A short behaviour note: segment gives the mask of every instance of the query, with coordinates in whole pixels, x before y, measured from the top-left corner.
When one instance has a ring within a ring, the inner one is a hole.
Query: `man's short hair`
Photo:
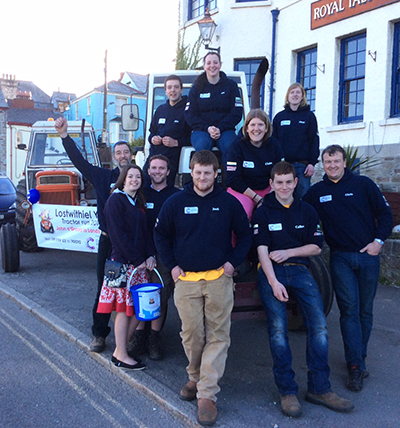
[[[131,155],[132,153],[132,149],[128,142],[123,140],[119,140],[121,141],[118,141],[114,144],[113,149],[113,154],[114,154],[117,147],[117,146],[126,145],[129,149]]]
[[[212,165],[213,167],[214,172],[218,171],[219,165],[218,159],[217,158],[215,154],[210,151],[206,150],[200,150],[202,151],[195,152],[191,159],[190,164],[190,169],[193,170],[196,163],[197,164],[204,166]]]
[[[275,177],[275,175],[287,175],[292,174],[294,179],[296,177],[296,173],[295,168],[292,164],[286,161],[280,161],[273,166],[270,174],[272,182],[273,181]]]
[[[175,80],[179,81],[180,85],[180,88],[183,89],[183,84],[182,79],[178,76],[173,74],[166,77],[166,78],[164,82],[164,89],[166,89],[166,85],[168,81]]]
[[[346,151],[339,145],[329,145],[331,146],[327,146],[322,152],[321,157],[323,163],[324,159],[324,155],[327,154],[330,156],[332,156],[336,153],[338,152],[342,154],[343,158],[343,160],[346,160]]]
[[[150,169],[150,165],[153,160],[161,160],[167,163],[167,168],[169,171],[170,167],[170,163],[169,159],[165,156],[161,154],[157,154],[155,155],[154,155],[149,158],[149,162],[148,166]]]

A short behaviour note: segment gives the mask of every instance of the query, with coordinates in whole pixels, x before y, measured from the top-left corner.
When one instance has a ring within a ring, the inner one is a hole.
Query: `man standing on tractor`
[[[113,148],[113,159],[117,167],[111,170],[93,165],[84,158],[73,140],[68,134],[68,124],[66,118],[58,118],[55,122],[55,127],[57,131],[62,139],[63,145],[69,157],[74,165],[81,173],[95,188],[97,197],[97,209],[99,225],[101,230],[101,235],[99,241],[97,259],[97,275],[98,285],[97,292],[93,308],[93,324],[92,329],[93,339],[90,345],[90,351],[100,353],[105,349],[105,339],[108,335],[110,331],[109,322],[110,314],[103,314],[97,313],[97,308],[104,277],[104,266],[111,250],[111,242],[107,232],[106,220],[104,213],[104,206],[109,196],[112,187],[118,179],[121,169],[126,165],[131,162],[132,156],[132,152],[130,147],[126,141],[118,141]]]
[[[198,397],[198,421],[204,425],[213,425],[217,419],[216,396],[220,389],[218,383],[223,375],[230,341],[230,325],[234,285],[232,277],[235,269],[245,258],[251,246],[251,231],[247,215],[238,200],[221,189],[215,182],[219,167],[217,158],[211,151],[199,151],[193,155],[190,165],[193,183],[187,185],[184,190],[170,197],[163,205],[154,231],[154,239],[161,259],[171,272],[175,285],[174,299],[182,324],[181,338],[189,363],[187,370],[189,381],[181,390],[180,396],[182,400],[191,401]],[[237,241],[236,246],[232,247],[232,232],[236,235]]]
[[[258,287],[266,314],[270,347],[274,363],[273,368],[274,378],[280,394],[282,411],[286,416],[297,417],[301,415],[301,407],[297,398],[298,386],[294,379],[295,374],[291,366],[292,358],[288,338],[286,303],[289,299],[288,286],[299,306],[307,331],[307,350],[308,382],[306,400],[316,404],[321,404],[333,410],[344,412],[354,408],[353,402],[341,398],[332,392],[329,379],[330,369],[328,363],[328,333],[322,298],[317,284],[308,268],[310,257],[320,253],[323,242],[322,232],[318,230],[319,218],[312,206],[293,196],[298,180],[294,166],[287,162],[279,162],[272,167],[270,182],[272,192],[266,196],[262,206],[254,212],[253,220],[254,238],[261,266],[258,275]]]
[[[187,96],[182,96],[183,88],[183,84],[181,78],[176,75],[171,75],[165,78],[164,87],[165,93],[168,98],[165,104],[160,105],[157,109],[152,119],[150,126],[150,134],[149,138],[150,146],[150,153],[143,170],[146,176],[149,166],[149,159],[154,155],[164,155],[169,159],[170,165],[170,172],[168,176],[168,181],[174,183],[178,168],[180,154],[182,146],[190,146],[190,141],[191,129],[186,122],[184,112],[187,100]]]

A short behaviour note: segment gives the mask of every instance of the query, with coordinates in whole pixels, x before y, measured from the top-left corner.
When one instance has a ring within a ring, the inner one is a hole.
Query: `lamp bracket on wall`
[[[377,51],[373,51],[373,53],[370,49],[368,52],[369,57],[370,55],[371,57],[372,58],[375,63],[376,61]]]
[[[325,64],[319,65],[316,64],[317,69],[323,73],[324,75],[325,73]]]

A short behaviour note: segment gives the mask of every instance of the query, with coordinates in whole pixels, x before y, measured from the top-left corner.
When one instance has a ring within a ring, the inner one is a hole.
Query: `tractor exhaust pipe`
[[[269,68],[269,63],[266,57],[264,57],[261,62],[259,66],[253,79],[251,91],[251,109],[255,109],[260,108],[260,94],[262,83]]]

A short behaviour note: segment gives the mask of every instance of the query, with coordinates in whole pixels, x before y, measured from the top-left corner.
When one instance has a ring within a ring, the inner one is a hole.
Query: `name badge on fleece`
[[[282,225],[281,223],[278,223],[274,224],[268,224],[268,227],[269,231],[281,231],[282,229]]]
[[[332,201],[332,195],[327,195],[325,196],[321,196],[319,200],[320,200],[320,204],[321,203]]]
[[[198,214],[198,207],[184,207],[184,213],[187,214]]]
[[[211,94],[209,93],[201,93],[200,96],[200,98],[207,99],[205,98],[210,98]]]
[[[246,168],[254,168],[255,166],[254,167],[254,162],[250,161],[243,161],[243,167]]]
[[[282,120],[280,123],[281,126],[287,126],[291,124],[291,121],[289,120]]]
[[[164,118],[159,118],[158,124],[161,125],[166,123],[166,119]]]
[[[146,204],[147,209],[154,209],[154,203],[148,202]]]

